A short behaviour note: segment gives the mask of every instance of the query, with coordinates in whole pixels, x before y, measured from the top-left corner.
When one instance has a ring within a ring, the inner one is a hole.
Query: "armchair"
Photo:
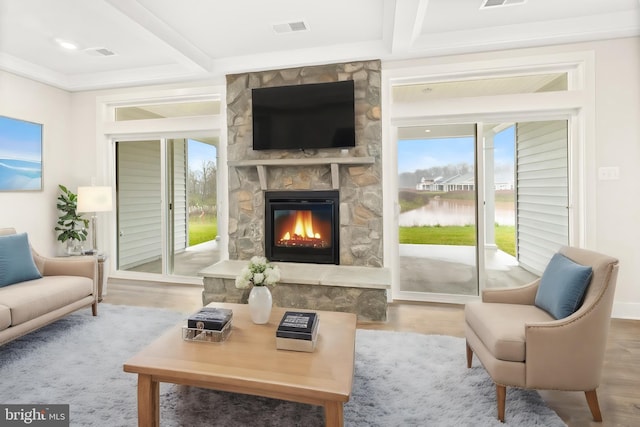
[[[572,314],[558,319],[535,304],[541,278],[520,288],[500,289],[488,289],[483,292],[481,301],[469,303],[465,306],[465,325],[467,368],[471,367],[474,353],[496,384],[498,420],[505,421],[506,386],[533,389],[584,391],[588,405],[595,421],[602,421],[596,390],[600,381],[617,275],[619,266],[617,259],[588,250],[564,246],[559,252],[574,263],[592,268],[591,277],[580,306]]]

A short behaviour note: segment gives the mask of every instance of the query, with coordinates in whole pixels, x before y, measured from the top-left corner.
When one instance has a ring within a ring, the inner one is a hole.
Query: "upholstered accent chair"
[[[482,294],[482,300],[465,304],[465,331],[467,347],[467,367],[471,368],[474,353],[496,384],[498,419],[504,422],[505,416],[506,387],[549,390],[584,391],[588,405],[595,421],[602,421],[596,390],[600,381],[619,264],[617,259],[588,250],[571,247],[562,247],[554,257],[540,279],[519,288],[487,289]],[[544,287],[553,294],[552,298],[565,298],[559,290],[565,290],[569,288],[566,282],[574,279],[561,280],[568,270],[579,270],[582,278],[586,277],[586,288],[572,295],[574,306],[567,312],[559,314],[553,307],[558,301],[552,301],[549,309],[549,295],[541,295]],[[560,270],[552,271],[558,260],[562,263]]]

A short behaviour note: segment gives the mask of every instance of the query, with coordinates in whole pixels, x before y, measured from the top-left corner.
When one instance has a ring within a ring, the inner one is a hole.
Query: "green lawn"
[[[399,240],[401,244],[423,244],[446,245],[459,245],[472,246],[476,245],[476,228],[472,226],[423,226],[419,227],[399,227]],[[503,226],[495,225],[495,238],[497,247],[505,252],[515,256],[515,226]]]
[[[420,227],[399,227],[399,239],[401,244],[430,244],[453,245],[461,245],[472,246],[476,244],[475,233],[475,227],[469,226],[424,226]],[[215,239],[217,235],[217,218],[212,215],[208,215],[203,218],[196,217],[190,218],[189,227],[189,245],[192,246],[197,244]],[[495,230],[495,238],[497,246],[503,251],[515,256],[515,226],[502,226],[496,225]]]
[[[192,246],[215,239],[217,235],[217,217],[210,215],[206,215],[202,218],[195,216],[189,219],[189,246]]]
[[[463,245],[468,246],[476,246],[476,229],[472,226],[438,226],[406,227],[400,227],[399,231],[401,244]],[[471,191],[431,192],[424,192],[406,189],[399,192],[400,211],[404,212],[418,208],[427,204],[431,198],[458,200],[475,200],[476,194]],[[495,242],[499,249],[514,256],[516,252],[515,245],[515,226],[503,226],[495,225]],[[495,202],[514,202],[514,191],[495,191]]]

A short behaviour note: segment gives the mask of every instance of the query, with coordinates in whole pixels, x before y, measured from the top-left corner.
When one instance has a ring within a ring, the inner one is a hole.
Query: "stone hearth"
[[[281,279],[277,285],[271,289],[275,306],[316,310],[351,312],[357,314],[358,320],[373,321],[385,321],[387,313],[387,293],[390,289],[390,271],[385,268],[373,268],[353,266],[341,266],[322,264],[287,263],[273,263],[279,266],[281,273]],[[235,288],[235,278],[243,267],[247,265],[247,261],[225,260],[199,272],[204,278],[203,305],[214,302],[246,303],[250,290]]]

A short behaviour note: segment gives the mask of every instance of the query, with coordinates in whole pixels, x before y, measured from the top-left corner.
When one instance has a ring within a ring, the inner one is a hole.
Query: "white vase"
[[[248,301],[249,308],[252,321],[257,324],[266,324],[269,320],[272,307],[272,296],[270,291],[267,286],[254,286],[249,294]]]

